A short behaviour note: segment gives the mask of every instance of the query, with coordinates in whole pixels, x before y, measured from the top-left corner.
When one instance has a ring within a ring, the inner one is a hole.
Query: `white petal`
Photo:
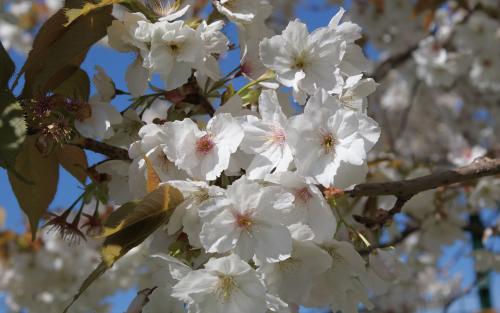
[[[145,92],[148,86],[149,71],[143,67],[142,63],[142,58],[137,57],[132,64],[129,65],[126,72],[125,79],[130,92],[134,97],[142,96]]]
[[[256,242],[255,247],[255,253],[257,258],[262,261],[271,262],[275,262],[282,261],[290,257],[292,246],[292,241],[290,233],[285,226],[264,224],[265,223],[260,223],[252,227],[252,233],[255,237]]]

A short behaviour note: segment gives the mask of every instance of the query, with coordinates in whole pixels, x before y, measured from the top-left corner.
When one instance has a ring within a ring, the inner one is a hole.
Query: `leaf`
[[[101,0],[101,1],[97,3],[87,2],[83,4],[83,7],[79,8],[68,9],[64,12],[67,18],[67,22],[63,26],[67,27],[71,24],[78,18],[82,16],[85,16],[94,11],[100,8],[101,8],[122,2],[124,1],[122,0]]]
[[[230,98],[236,94],[236,92],[232,84],[229,84],[226,88],[226,89],[223,93],[221,97],[221,105],[222,105],[227,102]]]
[[[155,190],[159,185],[161,181],[160,177],[159,176],[155,170],[153,165],[150,159],[145,155],[143,157],[145,161],[147,173],[146,182],[146,189],[148,193],[149,193]]]
[[[14,170],[25,178],[29,179],[32,183],[30,184],[20,179],[9,169],[8,174],[9,180],[21,208],[28,217],[30,223],[32,234],[32,239],[35,239],[39,221],[46,211],[55,196],[58,180],[58,161],[54,152],[46,156],[42,155],[36,147],[36,143],[37,137],[33,135],[27,137],[17,156],[15,163]]]
[[[20,104],[8,88],[8,83],[15,70],[15,65],[0,41],[0,166],[6,168],[13,166],[18,151],[25,137],[26,131],[26,125],[24,120],[24,116],[22,108]]]
[[[85,2],[80,8],[76,8],[66,9],[65,13],[67,17],[67,22],[63,25],[66,27],[70,26],[74,21],[80,17],[85,16],[94,11],[98,9],[113,5],[114,4],[121,4],[128,8],[131,12],[140,12],[144,14],[148,19],[154,22],[156,19],[153,15],[141,2],[133,0],[102,0],[96,3],[89,2]]]
[[[7,88],[2,89],[0,86],[1,93],[0,94],[0,166],[7,168],[12,168],[15,162],[16,157],[21,146],[24,141],[27,131],[22,108],[19,102],[15,98]]]
[[[95,281],[104,274],[108,267],[107,267],[105,262],[101,262],[89,275],[84,281],[78,290],[77,294],[76,294],[72,300],[66,307],[63,312],[66,313],[71,306],[88,287]]]
[[[161,226],[167,223],[174,209],[184,200],[181,192],[177,189],[167,184],[163,184],[154,191],[150,193],[142,200],[136,203],[127,203],[112,213],[105,223],[103,234],[106,238],[101,249],[101,256],[103,260],[84,282],[77,293],[73,298],[70,304],[65,308],[64,313],[66,313],[70,307],[93,282],[98,278],[119,259],[132,249],[140,244]]]
[[[20,74],[25,73],[25,85],[22,94],[24,98],[30,98],[35,94],[54,90],[76,72],[83,61],[89,48],[100,39],[106,35],[107,27],[111,25],[113,18],[111,14],[112,6],[107,6],[92,11],[86,15],[76,19],[68,28],[63,26],[67,19],[63,9],[55,13],[41,28],[34,41],[33,48],[30,52],[27,60],[22,69]]]
[[[56,153],[58,161],[66,171],[76,178],[83,184],[85,183],[87,176],[87,167],[88,169],[87,158],[85,152],[79,147],[71,145],[64,145],[57,149]]]
[[[105,223],[105,227],[113,228],[119,225],[126,217],[132,213],[139,202],[140,201],[132,201],[124,204],[111,213],[106,219]],[[100,236],[96,237],[99,238]]]
[[[129,214],[124,215],[121,207],[111,214],[104,226],[104,229],[102,233],[99,237],[108,237],[121,231],[126,228],[152,217],[161,215],[167,212],[174,208],[183,201],[182,193],[177,189],[167,184],[163,184],[154,191],[150,193],[141,201],[135,205]],[[114,216],[115,212],[123,217],[119,220]],[[129,206],[126,210],[130,210],[131,205],[128,203],[123,206]]]
[[[53,90],[54,93],[62,95],[71,98],[83,100],[88,101],[90,93],[90,80],[86,72],[79,68],[68,67],[67,70],[73,72],[73,74],[59,86]]]
[[[0,89],[2,89],[7,86],[9,81],[15,70],[15,65],[14,63],[3,46],[0,41]]]

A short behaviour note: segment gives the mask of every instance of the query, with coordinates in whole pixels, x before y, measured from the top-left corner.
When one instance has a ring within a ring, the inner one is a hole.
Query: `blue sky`
[[[97,45],[91,49],[85,61],[82,66],[91,76],[94,72],[95,65],[101,65],[113,79],[118,89],[127,90],[124,78],[126,68],[133,59],[133,55],[118,53],[103,46]],[[10,187],[5,170],[0,169],[0,206],[6,209],[7,214],[6,227],[18,231],[23,231],[25,220]],[[308,5],[299,5],[296,11],[297,17],[308,24],[310,30],[326,25],[330,19],[336,12],[337,8],[330,6],[326,9],[322,5],[325,1],[314,0],[310,1],[302,1]],[[81,193],[78,181],[61,169],[58,192],[50,208],[60,208],[68,206]],[[134,289],[117,294],[109,300],[113,305],[113,313],[120,313],[124,312],[128,304],[135,294]],[[466,286],[475,278],[472,269],[473,264],[471,258],[463,258],[450,270],[462,273],[465,279],[464,285]],[[478,308],[477,297],[473,294],[455,303],[450,312],[471,312]],[[223,72],[228,72],[237,65],[239,52],[236,51],[227,56],[222,62]],[[500,279],[498,274],[492,277],[493,294],[500,294]],[[120,108],[124,108],[127,103],[127,98],[121,95],[112,102]],[[12,52],[12,56],[18,69],[22,66],[24,59],[22,55]],[[445,258],[451,258],[461,246],[457,244],[449,248],[445,254]],[[228,36],[235,41],[235,31],[234,26],[229,25],[226,29]],[[101,157],[92,153],[87,153],[90,164],[97,162]],[[377,58],[377,52],[371,46],[367,51],[370,58]],[[318,10],[311,10],[310,7],[322,7]],[[500,307],[499,299],[496,299],[496,307]],[[161,86],[159,81],[155,79],[154,84]],[[307,309],[303,312],[312,312]],[[0,313],[3,311],[0,306]]]

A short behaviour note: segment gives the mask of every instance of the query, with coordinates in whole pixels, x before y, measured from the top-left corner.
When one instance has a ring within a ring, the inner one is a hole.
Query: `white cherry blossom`
[[[379,137],[379,131],[376,123],[362,114],[343,108],[330,97],[319,90],[310,100],[303,113],[291,119],[287,131],[289,142],[292,147],[298,172],[303,176],[313,178],[323,185],[328,186],[334,183],[335,176],[344,163],[359,166],[363,165],[366,159],[366,154],[373,146]]]
[[[292,247],[292,241],[290,233],[287,227],[281,224],[280,215],[280,208],[288,206],[289,197],[278,192],[277,188],[271,187],[263,187],[256,183],[250,181],[244,176],[227,188],[226,196],[210,200],[200,210],[203,226],[200,234],[201,242],[207,252],[220,252],[233,251],[245,260],[249,260],[255,255],[260,261],[275,262],[287,259],[290,255]]]
[[[308,239],[298,228],[291,233],[294,238],[292,252],[290,258],[276,263],[265,263],[260,265],[258,271],[263,274],[270,292],[274,292],[287,302],[300,304],[309,292],[315,280],[328,269],[332,264],[332,259],[329,254],[310,240],[314,235],[311,233]]]
[[[185,119],[182,121],[169,122],[164,125],[165,131],[168,135],[166,139],[164,151],[167,156],[175,165],[184,170],[191,176],[195,178],[207,180],[215,180],[229,165],[230,156],[236,151],[242,140],[244,135],[242,129],[236,121],[230,114],[224,113],[217,115],[210,120],[207,125],[206,131],[200,130],[196,124],[190,119]]]
[[[262,119],[252,116],[248,116],[246,121],[242,125],[245,132],[245,136],[241,145],[241,149],[246,153],[255,155],[247,169],[248,179],[261,179],[272,171],[279,172],[287,171],[293,159],[292,153],[287,141],[286,129],[288,121],[280,106],[276,92],[271,90],[261,92],[259,99],[259,112]]]
[[[82,119],[77,118],[75,121],[75,127],[82,136],[97,139],[109,139],[114,133],[113,125],[120,124],[123,120],[121,115],[114,106],[109,103],[111,91],[110,88],[111,80],[100,67],[96,67],[98,72],[95,76],[94,81],[98,90],[96,94],[91,96],[88,102],[90,116]]]
[[[132,63],[128,66],[125,77],[130,93],[134,96],[140,96],[146,91],[150,74],[148,70],[142,66],[149,50],[147,45],[151,39],[149,33],[153,26],[142,13],[138,12],[134,13],[125,12],[121,20],[114,20],[107,30],[108,36],[108,42],[111,47],[121,52],[130,52],[134,53],[136,57]]]
[[[165,83],[168,90],[174,89],[186,83],[191,74],[191,70],[196,67],[196,63],[199,59],[199,54],[202,47],[202,42],[197,38],[195,30],[185,24],[184,21],[175,21],[173,22],[163,21],[155,24],[151,35],[151,48],[145,63],[153,72],[158,72]]]
[[[247,263],[243,261],[236,255],[233,254],[228,256],[217,259],[213,258],[206,263],[204,269],[193,271],[184,276],[173,288],[172,296],[181,300],[187,303],[189,312],[198,313],[211,313],[230,312],[253,313],[265,313],[267,308],[266,301],[266,290],[264,285],[255,271]]]
[[[294,197],[292,206],[288,207],[286,219],[287,223],[291,225],[302,224],[307,225],[311,230],[314,236],[313,241],[317,243],[322,243],[333,238],[337,227],[337,221],[329,205],[326,201],[320,190],[313,184],[309,183],[301,176],[294,172],[284,172],[282,173],[277,173],[267,176],[265,180],[275,183],[289,193]]]
[[[260,45],[260,56],[264,65],[276,72],[276,79],[285,86],[293,88],[294,96],[300,104],[304,104],[306,99],[306,94],[313,94],[317,88],[323,88],[327,90],[331,90],[335,88],[337,83],[334,74],[335,66],[340,63],[344,50],[340,41],[336,41],[334,37],[336,33],[328,28],[320,28],[309,34],[307,26],[298,20],[290,22],[282,34],[263,39]]]
[[[267,0],[214,0],[213,2],[217,10],[224,15],[233,22],[237,23],[241,23],[248,24],[255,21],[255,20],[261,11],[270,11],[272,8]]]
[[[177,188],[183,193],[184,201],[176,208],[167,225],[167,233],[171,235],[181,230],[188,235],[188,239],[191,246],[201,248],[200,235],[202,224],[199,214],[199,210],[206,204],[209,199],[224,196],[225,190],[217,186],[211,186],[204,182],[190,181],[180,181],[172,180],[168,183]]]

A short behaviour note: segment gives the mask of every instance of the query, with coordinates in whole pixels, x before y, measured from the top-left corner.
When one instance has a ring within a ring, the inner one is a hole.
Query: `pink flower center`
[[[312,198],[312,194],[311,194],[306,186],[305,187],[298,189],[296,189],[294,194],[295,196],[295,198],[304,203],[306,203]]]
[[[278,127],[274,127],[276,128],[273,128],[270,138],[272,142],[281,145],[283,145],[286,139],[286,137],[283,129]]]
[[[249,213],[236,213],[235,216],[235,221],[236,225],[238,228],[242,228],[246,230],[250,229],[253,224],[253,220],[250,215]]]
[[[210,135],[208,134],[207,134],[202,137],[196,142],[196,152],[197,152],[203,155],[207,155],[210,151],[211,152],[215,144]]]

